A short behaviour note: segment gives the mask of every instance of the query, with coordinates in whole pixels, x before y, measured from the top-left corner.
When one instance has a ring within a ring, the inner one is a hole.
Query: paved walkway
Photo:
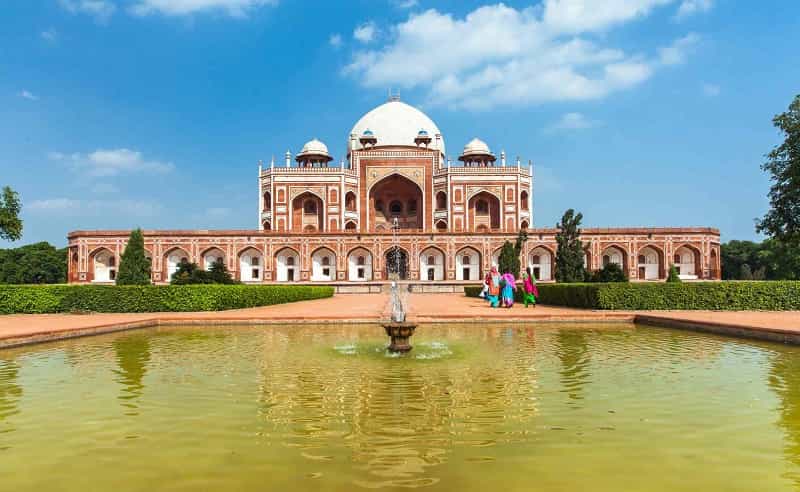
[[[374,323],[387,318],[388,296],[384,294],[345,294],[326,299],[247,309],[218,312],[179,313],[56,315],[0,315],[0,348],[9,346],[165,324],[235,324],[304,323]],[[527,309],[517,303],[512,309],[491,308],[482,300],[457,294],[408,294],[408,320],[420,323],[443,322],[471,322],[480,323],[503,322],[607,322],[611,321],[644,323],[800,344],[800,312],[743,312],[667,311],[647,312],[587,310],[542,306]]]

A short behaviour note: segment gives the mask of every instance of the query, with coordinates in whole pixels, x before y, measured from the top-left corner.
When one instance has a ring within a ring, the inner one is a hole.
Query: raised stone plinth
[[[414,333],[417,325],[413,323],[403,322],[390,322],[383,325],[387,335],[391,340],[390,345],[387,347],[390,352],[399,352],[401,353],[410,351],[412,347],[409,342],[410,338]]]

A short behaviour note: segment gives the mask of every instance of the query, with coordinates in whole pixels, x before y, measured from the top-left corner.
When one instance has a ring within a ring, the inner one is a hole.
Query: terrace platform
[[[0,348],[153,326],[191,324],[197,325],[280,324],[296,323],[327,324],[377,323],[387,318],[388,293],[369,293],[360,295],[337,295],[332,298],[256,308],[216,312],[75,315],[69,314],[37,315],[0,315]],[[527,309],[518,304],[510,309],[488,307],[484,301],[457,293],[425,294],[412,292],[407,297],[408,320],[419,324],[434,323],[473,323],[477,324],[522,322],[531,323],[574,322],[589,324],[599,322],[626,322],[693,330],[800,345],[800,312],[635,311],[614,311],[588,310],[543,306]]]

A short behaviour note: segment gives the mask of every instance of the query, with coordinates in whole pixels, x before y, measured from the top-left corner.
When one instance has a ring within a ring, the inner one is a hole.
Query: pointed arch
[[[637,252],[636,262],[637,268],[637,278],[640,280],[657,280],[665,278],[665,261],[663,249],[653,244],[645,244],[640,247]]]
[[[368,206],[366,215],[368,229],[375,231],[389,228],[396,222],[400,229],[417,230],[425,228],[426,215],[424,212],[426,208],[425,196],[421,186],[411,179],[399,173],[391,173],[371,185],[367,191]]]
[[[299,281],[301,268],[300,263],[300,255],[298,251],[293,248],[288,246],[284,246],[274,253],[275,261],[276,281],[281,282],[292,282]]]
[[[320,232],[324,231],[324,215],[325,203],[324,199],[314,192],[310,190],[306,190],[298,194],[291,200],[291,216],[292,230],[295,232]]]
[[[243,282],[259,282],[263,280],[264,264],[264,254],[254,246],[247,246],[240,249],[237,254],[239,265],[238,271],[239,275],[239,280]]]
[[[476,281],[481,279],[481,273],[482,255],[478,250],[471,246],[465,246],[458,250],[456,254],[456,280],[465,281]]]
[[[329,282],[336,280],[336,253],[328,247],[322,246],[316,249],[311,253],[312,269],[311,280]]]
[[[441,281],[445,280],[445,275],[446,267],[445,263],[446,255],[442,249],[434,245],[429,245],[422,249],[419,256],[419,262],[420,280],[425,281]]]
[[[538,244],[529,250],[528,259],[528,265],[537,280],[546,281],[553,280],[553,276],[555,268],[555,252],[550,246],[543,244]]]
[[[408,250],[400,246],[391,245],[384,248],[381,254],[384,260],[384,268],[385,278],[390,280],[394,278],[401,280],[407,280],[409,267],[409,254]]]
[[[679,276],[683,279],[692,280],[702,277],[702,253],[699,248],[689,243],[684,243],[675,248],[671,264],[675,266],[678,271]]]
[[[214,245],[206,248],[201,252],[200,256],[201,262],[200,267],[207,271],[211,269],[213,263],[220,260],[227,265],[226,260],[226,256],[223,248],[219,246]]]
[[[367,282],[373,280],[373,257],[371,252],[363,246],[359,246],[352,249],[347,253],[348,265],[348,281],[354,281]]]
[[[117,262],[115,254],[108,247],[97,247],[89,254],[90,266],[91,282],[104,283],[114,282],[116,280]]]

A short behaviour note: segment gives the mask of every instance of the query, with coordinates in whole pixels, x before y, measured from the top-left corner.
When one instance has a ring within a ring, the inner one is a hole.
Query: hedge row
[[[542,284],[538,285],[541,304],[571,307],[611,310],[720,310],[733,311],[756,310],[783,311],[800,310],[800,281],[749,281],[747,282],[695,282],[673,283],[608,283]],[[469,296],[477,296],[481,287],[465,287],[465,293]]]
[[[97,312],[106,313],[177,312],[216,311],[254,307],[330,297],[335,293],[333,287],[319,286],[189,285],[171,286],[118,286],[62,285],[24,286],[0,285],[0,314],[33,313]]]

